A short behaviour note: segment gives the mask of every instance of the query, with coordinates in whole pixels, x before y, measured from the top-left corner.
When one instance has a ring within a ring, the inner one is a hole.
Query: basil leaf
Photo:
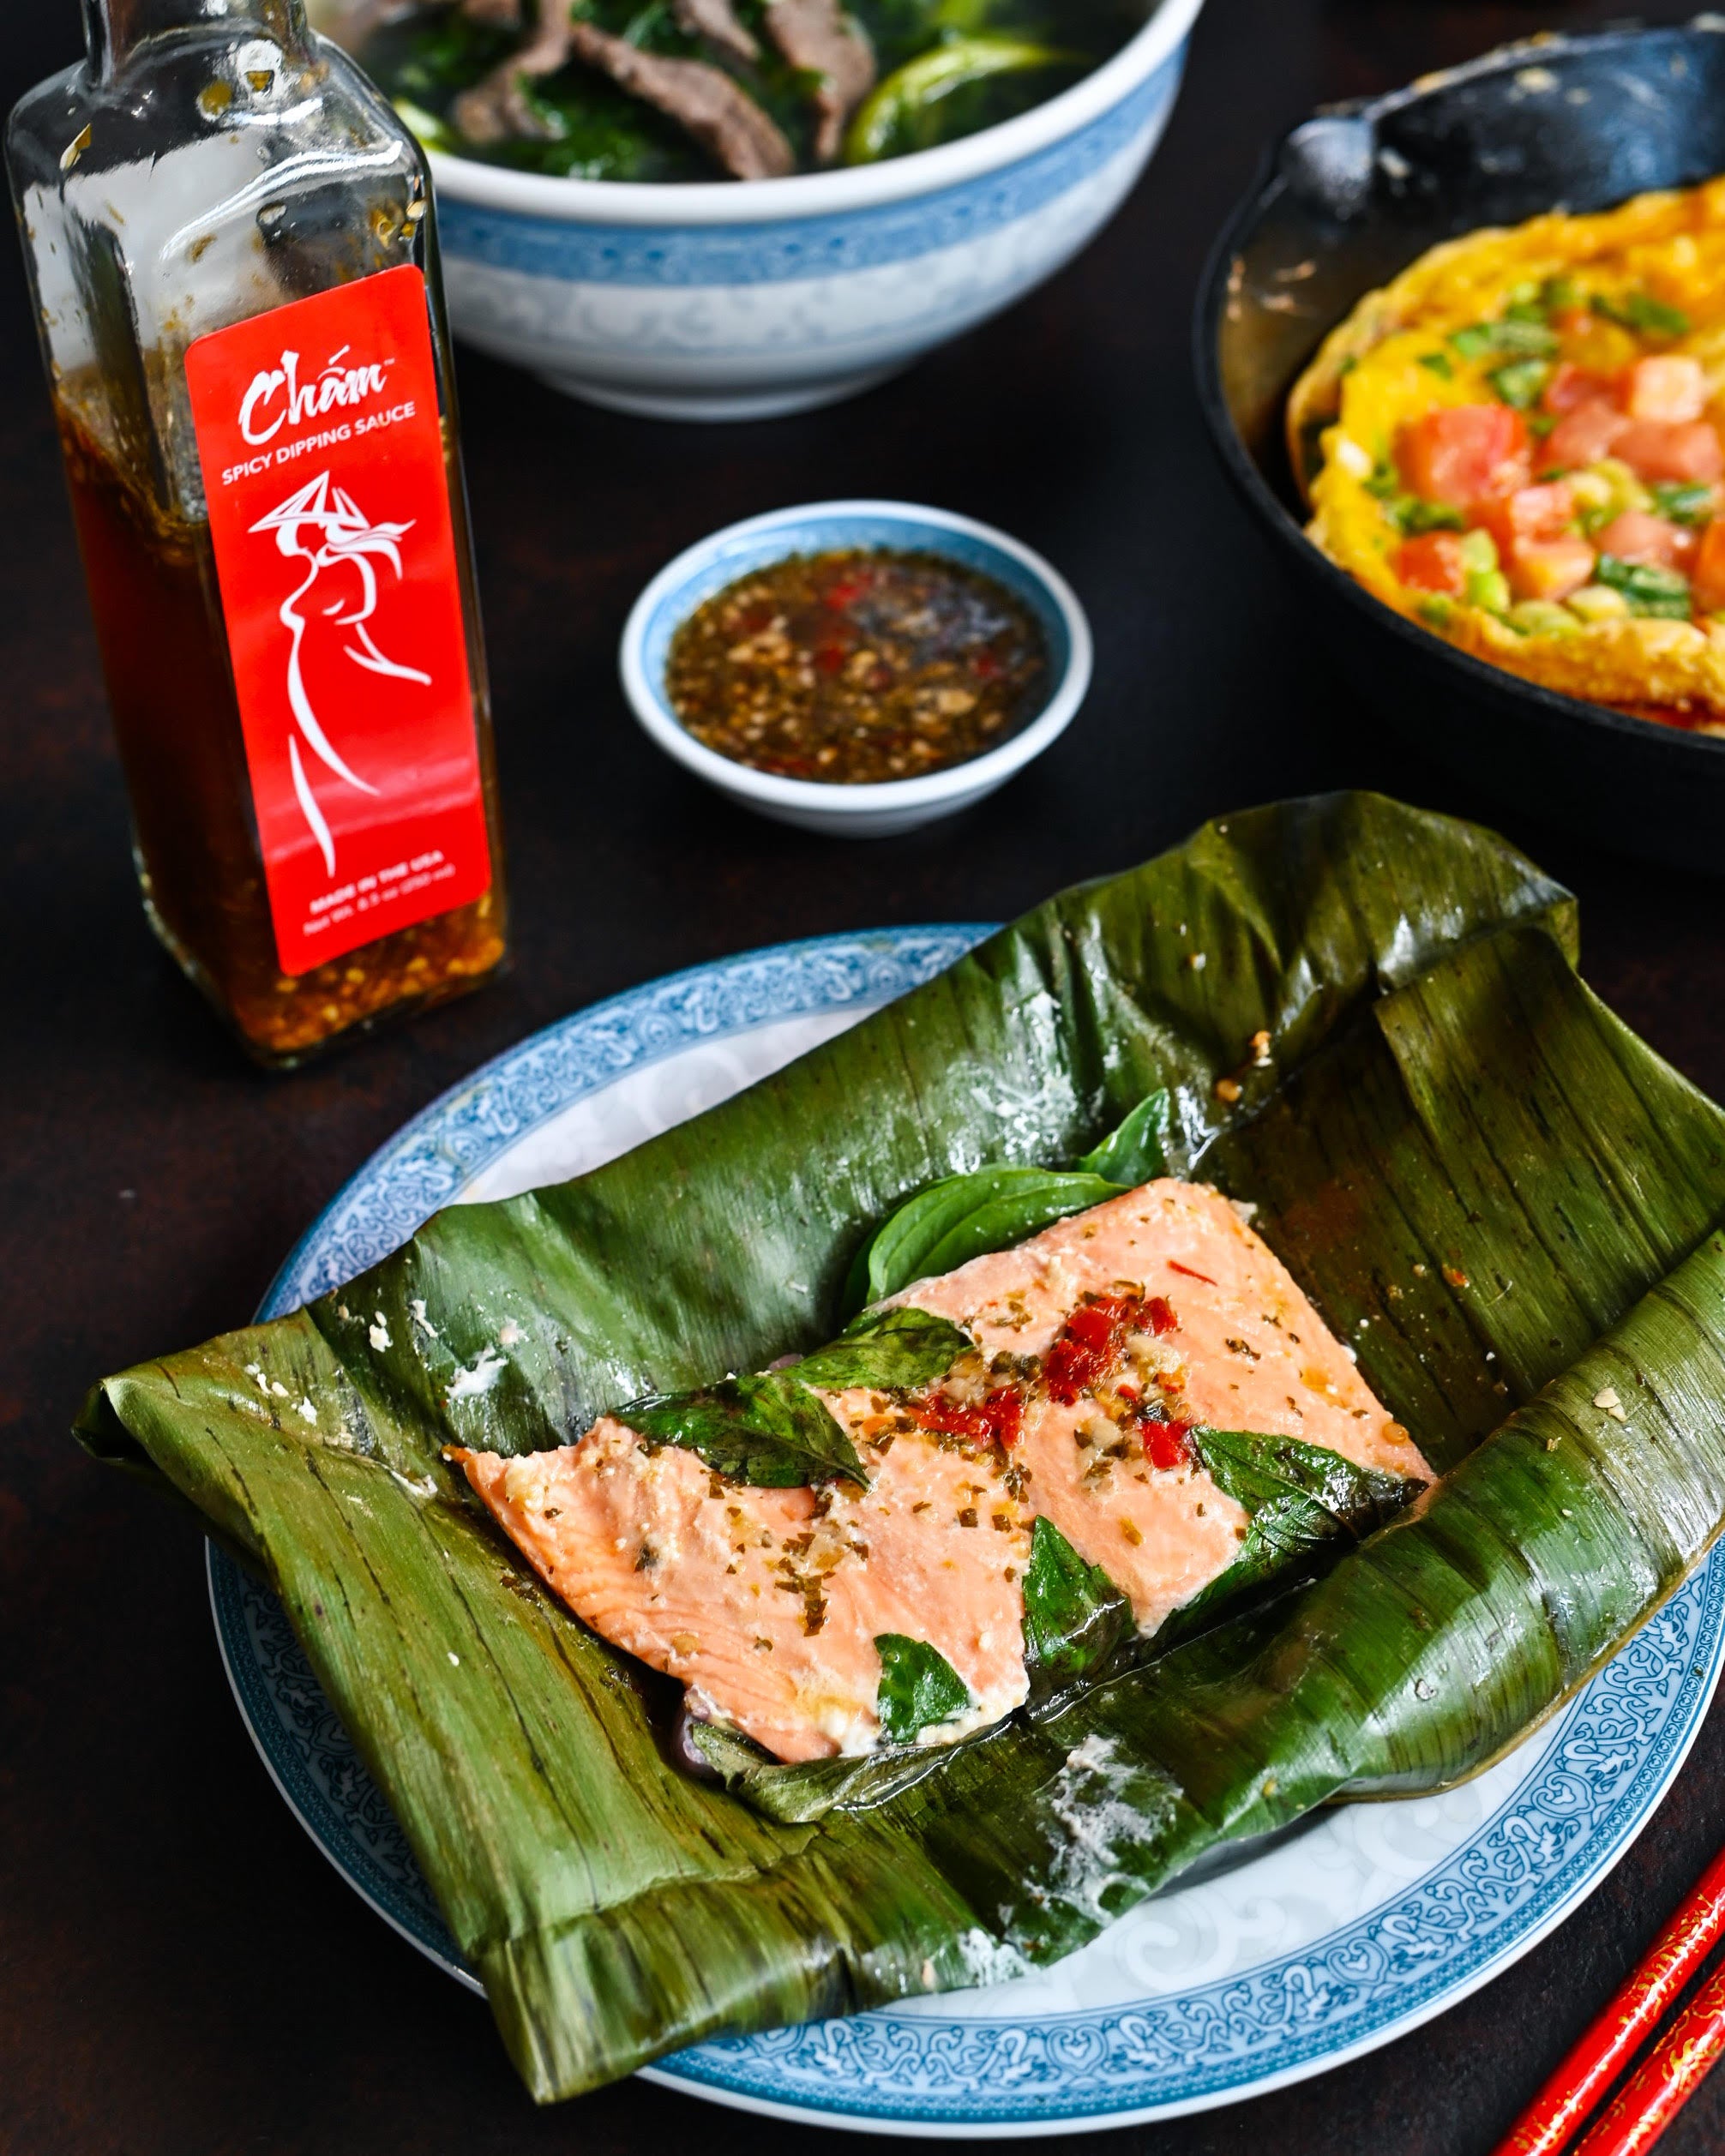
[[[884,1633],[874,1641],[883,1663],[876,1705],[883,1734],[892,1743],[910,1743],[926,1728],[950,1721],[972,1704],[968,1687],[945,1658],[929,1643],[899,1634]]]
[[[1421,1480],[1360,1467],[1336,1452],[1289,1438],[1199,1427],[1187,1435],[1194,1453],[1220,1488],[1245,1509],[1250,1517],[1247,1537],[1234,1564],[1170,1616],[1154,1637],[1158,1651],[1293,1583],[1327,1544],[1329,1555],[1382,1527],[1414,1500],[1426,1486]]]
[[[1171,1133],[1171,1102],[1167,1088],[1159,1088],[1148,1094],[1111,1134],[1076,1164],[1080,1171],[1098,1176],[1128,1190],[1169,1173],[1169,1143]]]
[[[711,1386],[678,1396],[651,1396],[616,1409],[616,1418],[647,1439],[679,1445],[696,1452],[716,1472],[735,1481],[762,1487],[803,1486],[843,1477],[866,1486],[867,1478],[849,1436],[792,1369],[726,1378]]]
[[[1047,1516],[1039,1515],[1032,1524],[1031,1559],[1023,1580],[1025,1660],[1033,1690],[1055,1688],[1085,1675],[1103,1663],[1132,1628],[1130,1603],[1100,1566],[1088,1564]]]
[[[1171,1130],[1171,1105],[1166,1088],[1146,1095],[1110,1135],[1070,1170],[1037,1167],[995,1167],[941,1179],[911,1196],[893,1211],[857,1252],[846,1279],[843,1306],[850,1312],[874,1304],[919,1280],[948,1271],[976,1257],[1011,1246],[1057,1222],[1169,1172],[1168,1144]]]
[[[923,1256],[923,1274],[943,1274],[979,1255],[1009,1248],[1055,1222],[1122,1194],[1122,1186],[1102,1178],[1079,1173],[1031,1170],[1023,1186],[988,1198],[971,1210]]]
[[[860,1385],[888,1391],[920,1387],[942,1376],[973,1344],[967,1332],[951,1321],[911,1307],[865,1311],[837,1341],[809,1355],[793,1368],[796,1382],[834,1390]]]
[[[1223,1492],[1254,1515],[1293,1495],[1328,1513],[1339,1524],[1353,1526],[1363,1520],[1366,1532],[1383,1523],[1425,1486],[1421,1480],[1360,1466],[1334,1450],[1288,1437],[1253,1432],[1226,1432],[1201,1426],[1189,1432],[1189,1441],[1203,1465]]]
[[[1121,1186],[1096,1176],[1037,1168],[1001,1167],[943,1179],[923,1190],[896,1209],[857,1254],[846,1282],[845,1307],[872,1304],[918,1280],[947,1271],[975,1257],[1013,1246],[1055,1222],[1121,1194]]]
[[[805,1486],[843,1476],[863,1486],[868,1480],[850,1438],[812,1390],[865,1386],[890,1391],[924,1384],[942,1375],[972,1344],[967,1333],[948,1320],[911,1309],[869,1312],[837,1340],[790,1367],[728,1378],[682,1395],[646,1396],[614,1410],[617,1419],[646,1438],[694,1450],[714,1470],[735,1481],[766,1487]]]

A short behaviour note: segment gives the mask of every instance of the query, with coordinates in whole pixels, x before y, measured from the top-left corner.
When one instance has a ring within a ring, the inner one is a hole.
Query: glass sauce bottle
[[[356,66],[307,27],[301,0],[84,0],[88,59],[27,95],[12,114],[7,153],[131,812],[135,854],[147,914],[160,940],[262,1061],[283,1066],[384,1016],[440,1000],[484,981],[506,958],[506,917],[488,695],[429,185],[418,144]]]

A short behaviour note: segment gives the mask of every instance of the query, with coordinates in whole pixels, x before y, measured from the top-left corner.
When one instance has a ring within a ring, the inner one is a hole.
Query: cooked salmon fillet
[[[686,1684],[692,1712],[729,1721],[785,1761],[869,1751],[878,1739],[879,1636],[894,1632],[933,1644],[969,1686],[976,1707],[942,1737],[997,1721],[1026,1697],[1019,1578],[1029,1554],[1029,1515],[1006,1487],[1010,1463],[995,1447],[945,1448],[934,1435],[887,1430],[864,1393],[827,1396],[854,1432],[870,1485],[774,1490],[728,1485],[691,1451],[668,1445],[650,1450],[624,1425],[606,1417],[579,1444],[508,1461],[494,1454],[458,1453],[478,1493],[551,1587],[601,1636]]]
[[[893,1300],[953,1320],[971,1335],[986,1359],[1001,1353],[1044,1359],[1081,1299],[1124,1288],[1164,1301],[1174,1321],[1166,1334],[1131,1335],[1122,1381],[1157,1395],[1175,1420],[1299,1438],[1337,1452],[1360,1466],[1428,1480],[1431,1471],[1409,1436],[1379,1402],[1291,1276],[1231,1203],[1214,1189],[1164,1178],[1053,1226],[1015,1249],[980,1258],[938,1279],[917,1283]],[[1147,1465],[1141,1445],[1110,1458],[1121,1434],[1106,1414],[1107,1393],[1067,1405],[1043,1396],[1032,1404],[1015,1455],[1031,1479],[1030,1502],[1130,1598],[1139,1629],[1148,1633],[1224,1568],[1246,1534],[1246,1513],[1194,1462],[1168,1472]]]
[[[899,1633],[935,1647],[970,1689],[971,1708],[921,1738],[945,1742],[1001,1719],[1025,1698],[1022,1585],[1033,1517],[1041,1512],[1125,1594],[1146,1634],[1228,1568],[1247,1533],[1247,1517],[1181,1443],[1193,1425],[1295,1437],[1403,1477],[1430,1474],[1418,1449],[1374,1396],[1289,1274],[1230,1202],[1207,1188],[1163,1178],[891,1299],[953,1322],[975,1343],[937,1385],[912,1398],[856,1390],[818,1395],[854,1442],[869,1485],[763,1490],[728,1482],[690,1450],[647,1440],[608,1415],[575,1444],[517,1458],[455,1450],[475,1490],[551,1588],[600,1636],[684,1683],[694,1713],[729,1721],[785,1762],[868,1752],[880,1739],[881,1636]],[[1001,1444],[965,1425],[967,1405],[999,1399],[1002,1371],[1013,1396]]]

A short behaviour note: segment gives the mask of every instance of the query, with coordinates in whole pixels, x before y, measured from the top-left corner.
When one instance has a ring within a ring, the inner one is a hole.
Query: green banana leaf
[[[1145,1661],[1319,1573],[1347,1545],[1382,1525],[1426,1489],[1424,1481],[1357,1468],[1332,1452],[1294,1439],[1197,1427],[1187,1439],[1201,1464],[1247,1512],[1250,1530],[1236,1559],[1145,1638],[1132,1628],[1130,1605],[1102,1568],[1085,1561],[1045,1515],[1033,1522],[1031,1560],[1023,1582],[1025,1667],[1031,1693],[1022,1718],[1036,1721],[1079,1684]],[[950,1665],[928,1643],[888,1634],[875,1642],[882,1656],[880,1710],[885,1743],[867,1757],[783,1765],[747,1737],[721,1723],[689,1721],[687,1741],[726,1786],[769,1817],[796,1823],[818,1819],[836,1807],[865,1809],[950,1763],[950,1754],[918,1748],[919,1729],[970,1704],[969,1692]],[[929,1712],[903,1712],[905,1695],[929,1681]],[[959,1742],[987,1743],[987,1731]]]
[[[1433,1789],[1479,1769],[1550,1713],[1682,1582],[1725,1516],[1725,1118],[1614,1018],[1578,979],[1571,898],[1491,834],[1355,794],[1229,816],[1146,867],[1054,898],[931,983],[734,1100],[584,1178],[502,1204],[448,1210],[370,1273],[304,1311],[107,1379],[85,1408],[79,1434],[99,1456],[167,1482],[277,1588],[318,1678],[400,1817],[529,2088],[543,2100],[585,2090],[694,2040],[861,2009],[1062,1954],[1219,1844],[1280,1827],[1325,1799]],[[1443,1477],[1427,1496],[1289,1594],[1229,1618],[1147,1665],[1109,1671],[815,1821],[777,1820],[665,1763],[676,1690],[605,1646],[542,1592],[440,1457],[450,1443],[519,1452],[564,1442],[616,1402],[684,1391],[833,1338],[856,1252],[907,1195],[978,1167],[1072,1162],[1157,1085],[1169,1089],[1169,1162],[1258,1204],[1257,1222]]]

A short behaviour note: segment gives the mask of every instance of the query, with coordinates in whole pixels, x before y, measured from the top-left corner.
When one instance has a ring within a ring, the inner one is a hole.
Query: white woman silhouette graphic
[[[372,523],[326,471],[249,527],[254,533],[273,532],[281,555],[308,563],[305,576],[278,611],[291,638],[285,684],[296,730],[289,735],[288,752],[295,794],[330,876],[336,872],[335,839],[308,778],[299,741],[336,779],[374,796],[378,790],[356,773],[338,752],[313,706],[307,678],[311,652],[335,631],[336,653],[323,652],[312,674],[321,683],[330,682],[330,659],[338,658],[374,675],[430,687],[430,675],[391,660],[377,648],[368,626],[377,607],[379,587],[374,558],[388,562],[399,580],[403,574],[399,543],[412,527],[412,523]]]

